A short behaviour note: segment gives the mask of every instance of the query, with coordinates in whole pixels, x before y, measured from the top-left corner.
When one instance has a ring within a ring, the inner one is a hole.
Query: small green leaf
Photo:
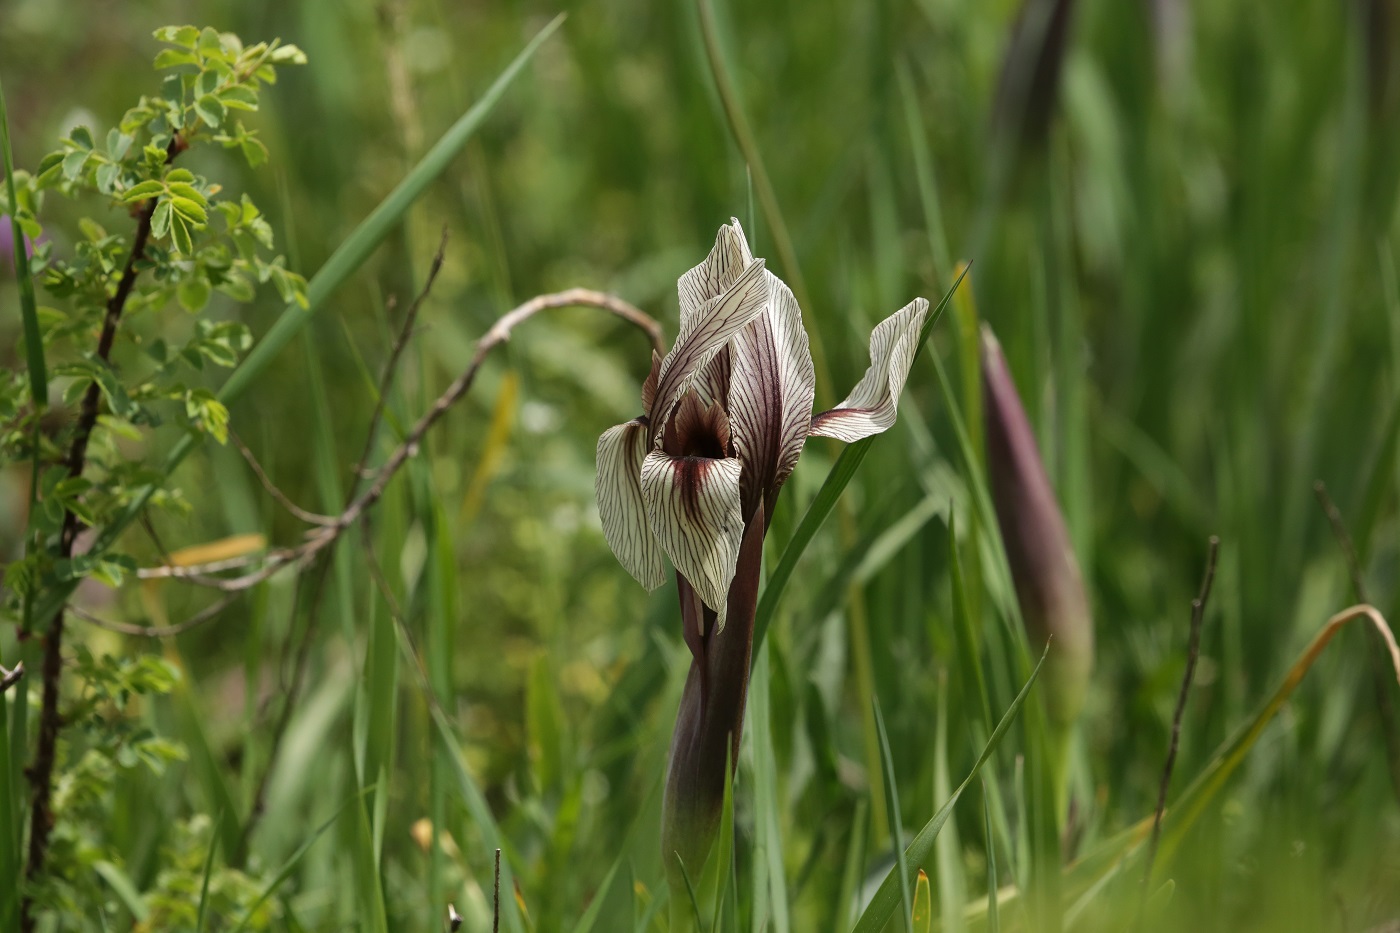
[[[303,65],[307,63],[307,58],[304,52],[296,45],[288,44],[273,49],[269,56],[269,61],[278,64],[284,64]]]
[[[108,133],[106,145],[107,154],[115,161],[120,161],[125,158],[134,140],[132,136],[122,132],[118,128],[113,128]]]
[[[202,120],[213,129],[222,125],[227,112],[223,103],[214,94],[206,94],[196,99],[194,106],[195,111]]]
[[[221,54],[223,50],[219,32],[211,27],[205,27],[200,33],[198,39],[198,51],[202,54]]]
[[[165,177],[165,181],[169,184],[184,183],[191,183],[195,181],[196,177],[190,170],[183,168],[175,168],[168,172]],[[164,152],[161,153],[162,161],[164,158]]]
[[[188,183],[180,182],[173,182],[168,186],[171,194],[181,198],[185,198],[193,201],[197,203],[202,207],[206,207],[208,202],[204,194],[192,185]]]
[[[267,162],[268,152],[263,143],[251,136],[246,136],[239,143],[240,149],[250,168],[256,168]]]
[[[199,30],[192,25],[178,26],[172,26],[159,27],[153,34],[154,38],[160,41],[180,46],[191,50],[195,48],[199,38]]]
[[[128,189],[122,196],[123,203],[130,203],[151,198],[161,194],[165,189],[161,182],[153,180],[148,180],[137,184]]]
[[[192,313],[201,310],[207,303],[210,296],[210,288],[207,282],[200,278],[191,278],[181,282],[177,288],[177,300],[184,309]]]
[[[190,232],[189,225],[184,217],[179,214],[173,214],[170,225],[172,239],[176,252],[186,256],[190,255],[193,251],[192,237]]]
[[[91,150],[95,148],[95,143],[90,130],[85,125],[79,125],[72,130],[70,134],[69,141],[79,148],[87,150]]]
[[[79,227],[87,241],[95,243],[106,238],[107,234],[104,228],[99,224],[91,219],[86,217],[81,217],[78,222]]]
[[[96,183],[100,193],[105,194],[112,194],[121,169],[119,164],[112,162],[106,162],[97,169],[95,176]]]
[[[183,51],[175,49],[164,49],[155,56],[152,68],[160,70],[187,65],[199,65],[199,59],[197,55],[192,52]]]
[[[242,84],[227,86],[218,92],[218,97],[228,109],[233,109],[253,111],[258,109],[259,102],[257,93],[251,88]]]
[[[162,199],[155,208],[152,217],[151,232],[153,236],[159,239],[164,237],[168,231],[171,217],[171,205],[168,199]]]
[[[207,224],[207,211],[196,201],[186,197],[172,196],[170,202],[175,212],[182,218],[197,228],[201,228]]]
[[[65,155],[62,161],[63,173],[66,178],[71,181],[77,179],[92,154],[90,150],[79,150],[71,151]]]
[[[135,441],[141,440],[141,434],[133,423],[117,416],[104,414],[98,416],[98,424],[112,433],[128,440]]]

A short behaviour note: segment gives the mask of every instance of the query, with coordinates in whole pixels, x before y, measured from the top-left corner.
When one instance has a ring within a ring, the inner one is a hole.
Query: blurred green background
[[[937,302],[963,260],[974,259],[967,296],[1005,344],[1091,588],[1099,638],[1095,681],[1073,762],[1072,851],[1079,851],[1152,813],[1208,534],[1223,541],[1174,787],[1183,787],[1268,692],[1329,614],[1357,599],[1312,484],[1324,479],[1355,541],[1372,603],[1399,618],[1400,294],[1396,285],[1400,6],[1391,0],[1080,0],[1057,50],[1010,41],[1021,4],[1002,0],[810,1],[719,5],[720,42],[795,247],[819,369],[818,410],[832,406],[865,368],[869,327],[919,293]],[[643,336],[582,308],[527,324],[497,353],[372,519],[372,539],[492,812],[536,930],[569,929],[594,897],[605,897],[597,929],[632,929],[632,906],[658,894],[658,789],[685,664],[673,585],[649,597],[620,569],[602,538],[592,494],[596,435],[635,414],[649,358]],[[613,291],[675,328],[675,278],[706,254],[718,225],[737,215],[771,268],[790,282],[717,94],[693,4],[577,3],[460,158],[232,414],[232,425],[294,501],[327,512],[339,504],[373,407],[372,384],[445,226],[447,262],[423,312],[390,421],[402,428],[460,371],[493,319],[533,295],[577,285]],[[975,525],[951,413],[976,417],[975,377],[962,350],[968,307],[940,323],[931,348],[951,375],[948,399],[927,356],[912,372],[897,427],[880,440],[802,565],[774,626],[745,740],[771,746],[777,796],[758,806],[749,747],[738,779],[739,875],[749,919],[759,824],[774,818],[793,929],[846,929],[858,883],[883,877],[892,857],[869,695],[877,694],[889,729],[904,824],[921,827],[976,758],[975,681],[955,649],[946,518]],[[295,269],[309,276],[559,8],[539,3],[10,0],[0,18],[0,62],[18,165],[32,167],[77,122],[103,133],[141,93],[155,92],[153,28],[182,21],[301,45],[311,64],[286,71],[253,120],[273,156],[259,173],[207,152],[199,169],[262,205]],[[362,835],[348,816],[309,851],[279,893],[273,929],[366,929],[363,879],[379,878],[388,929],[435,929],[450,898],[478,930],[489,921],[490,849],[438,747],[417,679],[399,657],[357,539],[340,548],[301,692],[250,849],[249,872],[267,877],[355,790],[351,748],[370,741],[383,768],[382,857],[363,875]],[[1400,819],[1377,697],[1400,705],[1400,690],[1373,671],[1374,640],[1358,628],[1340,635],[1192,834],[1167,873],[1178,882],[1161,929],[1363,930],[1400,916]],[[190,690],[148,715],[193,749],[189,765],[120,785],[104,843],[144,891],[175,843],[150,823],[250,809],[301,625],[294,579],[282,575],[201,628],[161,646],[74,625],[96,652],[162,652],[184,665]],[[232,449],[208,450],[179,471],[194,517],[156,522],[168,548],[252,531],[294,544],[304,528],[267,498]],[[966,795],[931,871],[945,926],[987,889],[981,794]],[[106,614],[136,622],[176,621],[208,603],[208,595],[169,585],[107,594]],[[977,601],[995,710],[1005,709],[1019,681],[992,583]],[[769,540],[769,567],[840,447],[814,440],[786,491]],[[999,878],[1016,876],[1020,747],[1014,733],[984,774],[1012,801]],[[1121,903],[1082,901],[1070,928],[1123,929]],[[378,655],[398,704],[368,712],[356,699]],[[17,292],[0,281],[6,364],[19,365]],[[51,199],[43,221],[58,250],[77,207]],[[240,313],[259,336],[282,308],[270,294]],[[149,541],[132,532],[127,549],[154,562]]]

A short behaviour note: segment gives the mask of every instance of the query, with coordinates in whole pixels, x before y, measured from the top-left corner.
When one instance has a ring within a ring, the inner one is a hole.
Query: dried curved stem
[[[181,634],[197,627],[211,620],[239,598],[239,593],[233,593],[177,624],[166,626],[143,626],[106,619],[96,615],[71,602],[66,609],[77,618],[101,629],[139,637],[169,637]]]
[[[665,350],[660,325],[646,313],[613,295],[586,289],[576,288],[561,292],[538,296],[503,315],[481,339],[467,368],[430,407],[376,472],[372,483],[348,504],[341,515],[328,519],[310,534],[302,545],[268,553],[262,566],[241,576],[213,579],[200,579],[215,570],[229,568],[231,564],[151,568],[138,572],[142,578],[169,577],[200,583],[231,593],[249,589],[265,581],[289,564],[304,564],[333,543],[381,498],[394,476],[417,451],[428,432],[471,387],[490,350],[508,340],[514,328],[542,311],[578,306],[596,307],[618,316],[645,331],[659,353]]]

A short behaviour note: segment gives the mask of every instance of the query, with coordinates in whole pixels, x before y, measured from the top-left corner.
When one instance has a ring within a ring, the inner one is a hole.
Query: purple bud
[[[987,467],[991,494],[1021,612],[1030,642],[1039,651],[1049,640],[1051,644],[1042,679],[1050,721],[1065,727],[1077,718],[1087,690],[1093,661],[1093,623],[1079,567],[1058,505],[1038,451],[1036,441],[1000,347],[989,328],[983,326],[982,375]]]

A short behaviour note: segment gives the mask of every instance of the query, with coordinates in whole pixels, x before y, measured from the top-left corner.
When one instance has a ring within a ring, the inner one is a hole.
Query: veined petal
[[[705,604],[718,613],[716,631],[722,630],[726,621],[728,595],[745,529],[740,506],[741,464],[737,458],[673,457],[661,451],[651,451],[641,464],[641,486],[651,531],[680,574],[690,582]]]
[[[887,430],[895,422],[898,400],[914,358],[922,328],[929,310],[929,303],[921,297],[916,299],[877,325],[872,333],[870,345],[871,365],[847,398],[832,410],[819,414],[812,419],[809,434],[852,442]]]
[[[711,299],[694,317],[689,328],[683,327],[676,343],[661,364],[651,416],[654,438],[659,438],[676,404],[698,376],[735,334],[763,312],[767,299],[767,284],[764,274],[764,260],[758,259],[750,263],[723,293]]]
[[[737,219],[731,218],[731,223],[719,229],[714,247],[704,261],[681,276],[678,283],[680,306],[680,332],[683,336],[692,325],[696,315],[708,301],[726,291],[753,260],[745,237]]]
[[[598,440],[595,491],[605,538],[622,566],[648,590],[654,590],[664,582],[665,570],[661,549],[647,522],[641,479],[642,462],[651,446],[648,424],[641,418],[607,430]]]
[[[728,396],[732,370],[731,345],[725,345],[701,371],[696,377],[694,388],[708,402],[717,402],[723,405]]]
[[[800,308],[788,287],[774,274],[765,271],[769,293],[768,309],[737,335],[731,345],[732,371],[727,402],[734,445],[744,465],[743,507],[746,513],[755,508],[759,497],[781,485],[793,469],[801,453],[810,425],[815,385],[814,369]]]

